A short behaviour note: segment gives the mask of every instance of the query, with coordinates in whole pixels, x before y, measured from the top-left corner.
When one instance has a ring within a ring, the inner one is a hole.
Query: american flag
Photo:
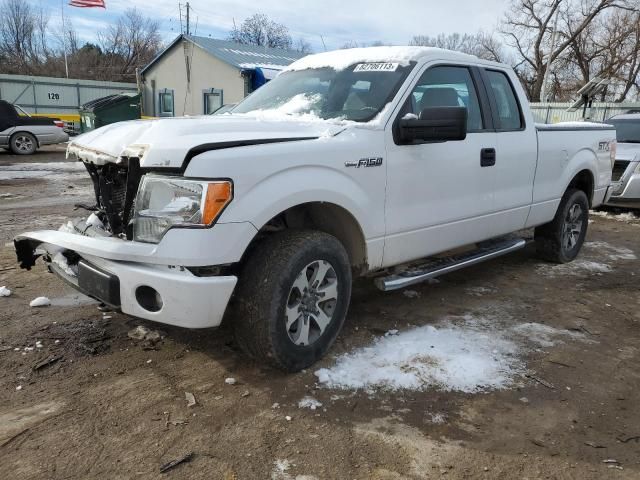
[[[79,7],[85,8],[96,7],[106,8],[105,1],[103,0],[71,0],[69,4],[70,6]]]

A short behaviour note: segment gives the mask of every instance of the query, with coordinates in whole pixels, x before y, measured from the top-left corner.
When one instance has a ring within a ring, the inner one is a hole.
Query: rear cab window
[[[492,98],[492,103],[494,119],[494,123],[499,131],[516,131],[524,128],[524,121],[520,104],[512,84],[506,73],[502,71],[494,70],[485,70],[484,73],[490,95]]]

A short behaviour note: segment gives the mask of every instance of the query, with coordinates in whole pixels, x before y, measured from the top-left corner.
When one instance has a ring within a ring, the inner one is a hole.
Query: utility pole
[[[190,35],[190,3],[188,2],[186,2],[186,34],[189,35]]]
[[[64,2],[61,0],[61,6],[62,24],[63,46],[64,57],[65,67],[66,78],[69,78],[68,59],[67,54],[66,39],[67,35],[65,22],[64,9]]]

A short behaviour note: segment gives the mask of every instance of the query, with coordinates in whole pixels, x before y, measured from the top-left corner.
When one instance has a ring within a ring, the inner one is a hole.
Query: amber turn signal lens
[[[220,214],[224,208],[228,205],[232,198],[232,184],[228,180],[223,182],[208,183],[205,203],[203,211],[203,218],[202,223],[209,226]]]

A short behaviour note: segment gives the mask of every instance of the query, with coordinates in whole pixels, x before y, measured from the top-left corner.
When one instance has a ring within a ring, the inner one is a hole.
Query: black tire
[[[27,132],[16,132],[10,139],[10,148],[12,152],[17,155],[28,155],[33,154],[37,150],[38,144],[36,138],[31,134]]]
[[[350,300],[352,279],[349,258],[342,244],[334,236],[318,231],[292,231],[278,233],[266,238],[251,252],[240,273],[234,300],[234,330],[237,343],[246,354],[259,362],[264,362],[288,372],[295,372],[310,366],[324,355],[334,342],[345,320]],[[317,300],[313,292],[303,297],[296,285],[305,283],[300,280],[304,274],[313,280],[322,264],[325,269],[327,264],[332,268],[326,272],[327,282],[311,290],[321,296],[329,284],[337,297],[335,301]],[[287,328],[287,312],[316,307],[315,313],[292,313],[302,316]],[[331,319],[322,332],[313,315],[319,314],[318,307]],[[300,339],[306,330],[309,344]],[[300,292],[299,303],[294,302]]]
[[[535,239],[538,256],[546,260],[557,263],[567,263],[573,261],[579,253],[584,242],[588,228],[589,202],[586,194],[582,190],[574,189],[569,189],[563,196],[553,221],[535,229]]]

